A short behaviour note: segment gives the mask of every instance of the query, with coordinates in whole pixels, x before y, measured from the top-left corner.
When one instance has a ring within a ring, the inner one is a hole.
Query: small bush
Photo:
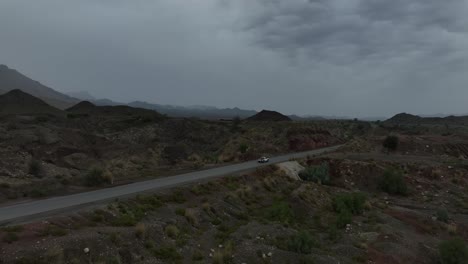
[[[59,236],[64,236],[68,234],[68,231],[65,229],[58,226],[52,225],[50,225],[45,228],[45,229],[41,231],[40,236],[54,236],[58,237]]]
[[[146,235],[146,225],[143,223],[138,223],[135,228],[135,234],[137,238],[141,238],[140,239],[145,237]]]
[[[166,235],[171,238],[176,238],[179,234],[180,231],[179,230],[177,226],[173,225],[168,225],[167,227],[166,225],[165,231]]]
[[[17,234],[12,232],[8,232],[3,238],[3,241],[10,244],[13,243],[13,242],[18,240],[18,236]]]
[[[44,197],[48,195],[48,190],[47,190],[43,188],[35,188],[31,190],[28,194],[29,196],[33,198],[37,198]]]
[[[176,214],[181,216],[185,216],[186,209],[184,208],[179,207],[179,209],[178,207],[175,211]]]
[[[339,213],[342,212],[346,211],[352,214],[356,215],[361,214],[364,210],[365,205],[367,198],[365,194],[358,192],[354,193],[348,193],[340,194],[336,195],[333,199],[333,207],[335,211]]]
[[[204,258],[203,253],[199,250],[197,249],[193,252],[192,256],[192,260],[195,261],[202,261]]]
[[[8,183],[2,182],[4,183],[0,183],[0,188],[2,188],[7,189],[11,187],[9,183]]]
[[[382,144],[383,146],[384,147],[389,150],[394,151],[398,148],[399,140],[400,139],[396,136],[387,136],[385,140],[384,140]]]
[[[109,238],[111,242],[115,245],[120,245],[120,244],[122,241],[122,239],[119,233],[113,232],[109,234]]]
[[[32,159],[29,164],[29,174],[31,174],[35,176],[36,177],[42,177],[43,170],[42,165],[39,160],[33,159]]]
[[[9,226],[1,228],[2,231],[7,232],[19,232],[23,231],[24,227],[20,225],[16,225],[18,226]]]
[[[85,182],[86,186],[92,187],[95,186],[99,186],[107,182],[108,184],[109,182],[109,180],[105,173],[103,169],[98,167],[94,167],[88,172],[85,178]]]
[[[345,210],[338,213],[335,224],[337,225],[335,226],[339,228],[343,228],[345,227],[352,222],[352,214],[348,211]]]
[[[380,190],[384,191],[390,194],[399,195],[405,195],[408,193],[408,189],[402,172],[397,170],[391,169],[387,169],[384,173],[380,178],[378,182],[378,186]]]
[[[310,254],[312,250],[312,248],[317,247],[319,246],[318,242],[315,240],[309,232],[302,231],[292,236],[288,241],[288,250],[299,253],[304,254]]]
[[[241,154],[245,154],[248,150],[249,146],[248,145],[243,143],[243,145],[242,143],[239,147],[239,150]]]
[[[265,218],[266,218],[271,221],[278,221],[284,223],[289,223],[293,222],[295,217],[290,205],[286,202],[279,201],[275,202],[269,207],[265,210]]]
[[[448,241],[442,242],[439,247],[440,262],[443,264],[468,264],[468,248],[463,240],[459,238],[455,238]]]
[[[112,224],[115,226],[135,226],[137,222],[137,220],[133,214],[128,213],[125,213],[121,214],[114,220]]]
[[[323,163],[323,164],[318,166],[312,167],[310,167],[300,172],[299,175],[300,178],[305,181],[310,181],[315,182],[321,184],[329,184],[330,182],[329,170],[329,166],[327,163]]]
[[[364,211],[367,198],[366,198],[365,194],[357,192],[358,193],[350,193],[340,194],[336,195],[333,199],[332,204],[334,211],[338,213],[337,216],[335,225],[339,228],[344,228],[348,224],[352,223],[352,215],[356,215],[360,214]]]
[[[213,264],[217,264],[232,263],[233,246],[232,242],[227,242],[225,247],[215,252],[213,256]]]
[[[198,221],[194,211],[192,210],[186,210],[184,215],[187,220],[192,226],[196,226],[198,223]]]
[[[436,215],[438,221],[439,219],[439,221],[447,223],[449,220],[449,216],[447,210],[442,209],[438,209],[440,210],[437,210]]]
[[[177,248],[170,246],[172,247],[164,247],[153,250],[153,252],[154,256],[160,259],[165,260],[170,260],[180,262],[180,261],[183,257],[182,256],[176,249]]]

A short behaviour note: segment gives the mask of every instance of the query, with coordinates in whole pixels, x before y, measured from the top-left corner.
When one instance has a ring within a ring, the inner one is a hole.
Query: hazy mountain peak
[[[42,84],[37,81],[31,79],[17,71],[12,69],[5,65],[0,65],[0,91],[7,92],[12,91],[10,90],[20,89],[24,92],[39,98],[51,105],[58,108],[66,108],[78,102],[78,100],[54,90]]]

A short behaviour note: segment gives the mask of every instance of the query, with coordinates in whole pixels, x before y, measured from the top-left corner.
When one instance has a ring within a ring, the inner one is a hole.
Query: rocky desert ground
[[[0,234],[0,263],[299,263],[467,263],[468,217],[468,162],[468,134],[463,122],[446,124],[443,120],[431,120],[426,123],[408,123],[401,115],[384,122],[336,121],[290,122],[217,122],[186,119],[175,119],[152,115],[150,120],[132,115],[107,116],[107,110],[99,114],[76,113],[63,119],[25,119],[10,117],[3,119],[1,188],[5,203],[13,203],[19,199],[34,199],[33,195],[18,194],[29,187],[47,190],[43,196],[56,195],[151,177],[159,177],[169,172],[190,170],[253,158],[262,153],[283,153],[342,143],[346,144],[333,153],[270,166],[242,174],[138,196],[30,223],[2,227]],[[101,184],[91,186],[84,184],[91,175],[103,177]],[[53,191],[39,186],[48,180],[61,187]]]

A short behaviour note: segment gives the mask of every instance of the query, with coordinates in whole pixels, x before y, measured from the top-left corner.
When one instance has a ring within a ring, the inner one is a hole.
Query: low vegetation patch
[[[159,248],[153,250],[153,255],[158,258],[162,260],[166,260],[171,262],[172,263],[181,263],[183,258],[182,256],[177,250],[174,246],[167,246]]]
[[[32,159],[29,164],[29,173],[37,177],[42,177],[43,171],[42,165],[39,160],[33,159]]]
[[[378,182],[378,185],[379,189],[390,194],[397,195],[407,195],[408,191],[408,189],[402,172],[398,170],[392,169],[387,169],[380,178]]]
[[[449,216],[447,210],[443,209],[439,209],[438,211],[437,209],[436,216],[438,221],[439,219],[439,221],[447,223],[449,220]]]
[[[91,187],[96,186],[100,186],[107,183],[107,184],[111,184],[113,182],[113,178],[110,172],[106,171],[101,168],[97,167],[93,167],[87,174],[85,178],[85,185]]]
[[[395,151],[398,147],[399,143],[399,138],[396,136],[391,135],[386,137],[382,144],[384,148],[385,148],[391,151]]]
[[[319,243],[317,241],[309,232],[305,231],[300,231],[300,232],[290,237],[287,244],[288,250],[298,253],[305,254],[309,254],[312,252],[312,248],[318,247]]]
[[[334,210],[337,214],[336,225],[339,229],[344,227],[352,222],[352,215],[358,215],[363,213],[365,207],[365,203],[367,199],[366,195],[357,191],[356,193],[348,193],[340,194],[336,195],[333,199],[332,204]]]
[[[271,206],[265,209],[264,213],[264,217],[268,220],[273,221],[277,221],[283,223],[290,223],[294,221],[295,216],[293,211],[288,203],[284,201],[275,201]]]
[[[439,251],[440,261],[441,264],[464,264],[468,263],[468,249],[463,239],[459,238],[455,238],[441,243],[439,247]]]
[[[321,184],[329,184],[330,182],[329,169],[329,165],[326,163],[324,163],[318,166],[309,167],[303,170],[299,173],[299,176],[302,180],[315,182]]]

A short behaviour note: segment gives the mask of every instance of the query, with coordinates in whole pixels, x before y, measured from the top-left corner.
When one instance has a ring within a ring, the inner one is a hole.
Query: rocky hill
[[[40,99],[35,97],[20,90],[16,89],[8,92],[6,94],[0,95],[0,115],[7,115],[40,114],[48,114],[61,115],[64,113],[62,111],[54,107],[49,105],[45,102]]]
[[[385,121],[385,124],[394,125],[464,125],[468,124],[468,116],[458,116],[436,117],[423,117],[415,115],[404,113],[400,113]]]
[[[253,116],[252,116],[247,119],[249,121],[289,121],[293,120],[291,118],[280,113],[275,111],[263,110]]]
[[[0,94],[8,92],[12,90],[19,89],[27,93],[39,98],[49,104],[55,107],[60,109],[64,109],[71,106],[79,101],[79,100],[56,91],[38,82],[27,77],[16,70],[8,68],[6,65],[0,65]]]

